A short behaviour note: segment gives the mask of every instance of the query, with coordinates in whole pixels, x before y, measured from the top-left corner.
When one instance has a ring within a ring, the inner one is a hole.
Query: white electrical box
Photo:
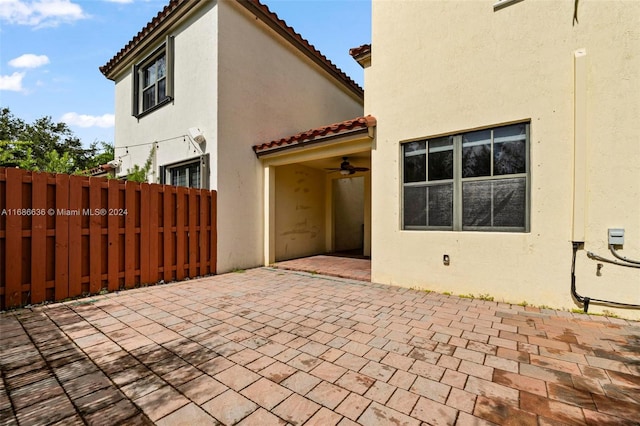
[[[612,228],[608,229],[608,244],[611,245],[623,245],[624,243],[624,229],[620,228]]]

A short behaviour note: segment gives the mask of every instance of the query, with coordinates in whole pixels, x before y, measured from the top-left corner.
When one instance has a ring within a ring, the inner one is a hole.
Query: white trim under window
[[[406,142],[401,145],[402,163],[402,229],[411,230],[494,231],[511,232],[529,232],[530,210],[529,122],[508,125],[446,136]]]

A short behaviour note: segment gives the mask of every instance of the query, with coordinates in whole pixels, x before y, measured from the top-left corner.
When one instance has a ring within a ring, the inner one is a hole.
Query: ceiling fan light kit
[[[357,172],[361,172],[368,171],[370,168],[360,167],[356,167],[350,164],[347,157],[343,157],[343,161],[339,168],[329,168],[325,169],[332,172],[339,171],[341,175],[346,176],[354,174]]]

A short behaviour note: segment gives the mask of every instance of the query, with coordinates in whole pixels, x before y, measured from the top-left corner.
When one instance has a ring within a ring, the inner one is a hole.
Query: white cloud
[[[19,92],[23,90],[22,85],[22,81],[24,77],[25,73],[23,72],[15,72],[11,75],[4,76],[0,75],[0,90],[15,91]]]
[[[114,3],[125,4],[129,4],[134,2],[134,0],[104,0],[107,2]]]
[[[46,27],[55,27],[62,23],[70,23],[88,17],[79,5],[68,0],[0,0],[0,21],[4,21],[13,24],[32,26],[37,28]]]
[[[16,68],[36,68],[49,63],[50,62],[49,58],[45,55],[24,54],[20,56],[9,61],[9,65]]]
[[[75,126],[84,128],[93,127],[109,128],[114,126],[115,118],[114,114],[105,114],[101,116],[96,116],[80,114],[74,112],[70,112],[64,114],[60,120],[64,122],[71,126]]]

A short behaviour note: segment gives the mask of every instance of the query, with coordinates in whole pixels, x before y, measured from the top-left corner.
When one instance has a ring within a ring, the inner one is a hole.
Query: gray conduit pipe
[[[619,255],[615,249],[614,245],[613,244],[609,244],[609,248],[614,257],[625,262],[640,265],[640,261],[629,259]]]
[[[592,259],[608,263],[613,264],[620,266],[634,268],[640,268],[640,264],[636,265],[634,264],[617,262],[617,261],[605,258],[596,254],[592,252],[587,252],[587,256]],[[627,262],[629,261],[624,261]]]
[[[581,243],[577,242],[572,242],[573,252],[571,270],[571,293],[578,303],[584,304],[583,305],[584,312],[587,314],[590,303],[594,302],[601,305],[627,309],[640,309],[640,305],[610,301],[582,296],[577,293],[576,286],[575,266],[576,262],[576,255]],[[626,265],[606,259],[605,261],[623,266],[636,267],[632,265]],[[592,252],[591,255],[596,256]]]

